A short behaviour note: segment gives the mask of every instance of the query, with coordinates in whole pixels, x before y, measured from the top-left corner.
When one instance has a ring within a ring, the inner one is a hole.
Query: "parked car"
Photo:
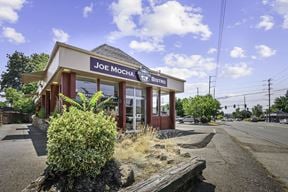
[[[279,123],[280,121],[280,124],[288,124],[288,119],[280,119]]]
[[[183,120],[184,117],[176,116],[176,121],[181,122],[179,121]]]
[[[199,123],[199,120],[197,119],[195,119],[191,116],[185,116],[183,119],[179,120],[179,123],[186,123],[184,122],[193,123]]]

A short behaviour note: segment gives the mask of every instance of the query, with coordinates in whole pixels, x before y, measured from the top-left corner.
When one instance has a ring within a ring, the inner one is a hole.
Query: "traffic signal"
[[[234,103],[233,108],[236,108],[236,105]]]
[[[247,105],[245,104],[244,106],[246,110],[247,106]]]
[[[227,106],[225,106],[225,109],[227,109]]]

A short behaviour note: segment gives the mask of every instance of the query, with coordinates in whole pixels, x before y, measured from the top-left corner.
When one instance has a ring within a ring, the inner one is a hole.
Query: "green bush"
[[[200,119],[201,123],[208,123],[210,121],[209,118],[208,118],[204,116],[203,115]]]
[[[45,119],[46,117],[46,111],[44,107],[41,107],[37,114],[38,117],[42,119]]]
[[[86,111],[80,110],[74,107],[70,107],[68,112],[65,108],[63,114],[56,117],[52,117],[48,131],[48,157],[47,164],[55,171],[65,171],[74,176],[82,175],[95,176],[100,173],[100,169],[104,166],[106,162],[112,158],[114,151],[114,147],[116,135],[116,123],[114,118],[105,115],[103,111],[96,114],[91,111]]]

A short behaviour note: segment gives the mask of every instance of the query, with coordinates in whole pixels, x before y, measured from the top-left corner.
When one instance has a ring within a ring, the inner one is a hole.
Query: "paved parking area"
[[[45,164],[47,155],[46,148],[46,135],[41,131],[31,127],[29,124],[12,124],[8,125],[2,125],[0,128],[0,192],[12,192],[21,191],[25,187],[32,181],[34,180],[42,173],[46,166]]]

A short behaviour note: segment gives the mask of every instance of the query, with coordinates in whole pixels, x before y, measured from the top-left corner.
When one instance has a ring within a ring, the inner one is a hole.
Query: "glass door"
[[[141,99],[135,99],[135,113],[136,111],[135,118],[135,122],[136,120],[135,125],[136,123],[135,127],[137,130],[141,128],[141,126],[145,125],[145,101],[142,97]]]
[[[145,125],[145,99],[144,94],[142,89],[132,88],[128,87],[126,90],[126,125],[127,131],[137,130],[138,129],[142,126]]]
[[[126,98],[126,127],[128,131],[130,130],[134,130],[134,99],[132,98]]]

